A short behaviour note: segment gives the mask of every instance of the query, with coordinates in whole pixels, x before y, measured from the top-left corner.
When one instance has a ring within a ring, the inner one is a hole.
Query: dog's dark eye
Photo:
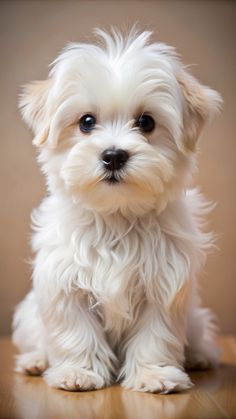
[[[79,121],[80,130],[85,133],[87,133],[91,132],[94,128],[96,124],[96,119],[93,115],[89,114],[86,114],[81,117]]]
[[[149,115],[147,114],[143,114],[139,116],[135,125],[139,128],[142,132],[149,133],[153,131],[155,127],[155,122],[153,118]]]

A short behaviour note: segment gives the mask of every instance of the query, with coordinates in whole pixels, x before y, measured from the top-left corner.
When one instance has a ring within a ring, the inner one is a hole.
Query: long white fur
[[[203,125],[219,108],[221,100],[217,93],[201,85],[185,71],[173,49],[165,45],[149,42],[150,32],[138,34],[133,30],[127,37],[114,30],[112,35],[99,31],[99,35],[105,44],[73,44],[67,47],[53,64],[48,80],[27,86],[21,100],[23,117],[35,132],[34,142],[39,148],[38,160],[47,179],[48,195],[33,213],[33,232],[32,245],[36,256],[33,265],[33,288],[15,311],[13,340],[22,353],[17,359],[16,370],[32,374],[43,374],[49,385],[67,390],[100,388],[110,384],[118,378],[124,386],[140,391],[163,392],[178,391],[191,387],[191,381],[183,369],[185,364],[192,366],[208,366],[217,362],[218,352],[214,342],[214,320],[209,310],[201,308],[196,277],[204,262],[206,251],[211,245],[211,235],[202,232],[202,217],[207,211],[207,206],[197,190],[188,191],[187,187],[196,164],[196,148],[197,138]],[[131,155],[126,165],[117,175],[122,182],[111,185],[104,181],[105,174],[101,159],[102,151],[111,147],[125,149]],[[151,113],[156,123],[156,129],[149,135],[144,135],[135,126],[134,121],[143,112]],[[80,133],[78,119],[85,113],[94,113],[97,119],[97,127],[89,134]]]

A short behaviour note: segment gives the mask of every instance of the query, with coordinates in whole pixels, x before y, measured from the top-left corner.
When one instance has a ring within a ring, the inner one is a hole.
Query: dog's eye
[[[85,133],[87,133],[91,132],[94,128],[96,124],[96,119],[93,115],[89,114],[86,114],[81,117],[79,121],[80,130]]]
[[[140,115],[135,124],[142,132],[149,133],[153,131],[155,127],[155,122],[153,118],[149,115],[147,114],[143,114],[141,115]]]

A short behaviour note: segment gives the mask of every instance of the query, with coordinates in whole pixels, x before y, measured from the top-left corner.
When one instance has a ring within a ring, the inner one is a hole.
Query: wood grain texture
[[[9,419],[119,419],[207,419],[236,418],[236,337],[227,336],[219,338],[222,348],[222,363],[217,370],[190,373],[195,386],[190,391],[178,394],[163,395],[153,394],[144,394],[123,389],[118,385],[103,390],[83,392],[68,392],[50,388],[46,385],[41,377],[28,377],[13,372],[14,356],[15,352],[9,338],[0,338],[0,418]]]

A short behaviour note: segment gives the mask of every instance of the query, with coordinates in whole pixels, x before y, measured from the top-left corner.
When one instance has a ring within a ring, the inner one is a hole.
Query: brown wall
[[[235,76],[236,72],[235,39],[236,3],[220,1],[104,1],[97,0],[77,1],[0,1],[0,36],[1,48],[0,81],[1,85],[0,140],[1,201],[0,210],[1,227],[0,252],[1,286],[0,317],[0,333],[10,333],[10,323],[14,305],[22,298],[30,286],[30,266],[25,263],[30,258],[29,239],[30,230],[29,226],[31,209],[39,203],[44,193],[44,182],[35,162],[35,152],[31,144],[32,135],[20,119],[17,107],[17,96],[20,90],[20,85],[32,80],[46,78],[47,67],[61,48],[69,41],[85,40],[95,26],[107,27],[111,24],[129,26],[138,21],[141,28],[154,29],[154,39],[174,45],[183,57],[185,63],[197,64],[191,68],[193,73],[203,81],[221,92],[225,101],[223,113],[203,135],[201,153],[199,157],[200,172],[197,181],[206,195],[212,200],[218,202],[218,206],[209,218],[210,226],[218,233],[218,245],[220,250],[209,256],[202,280],[203,296],[204,302],[213,308],[219,317],[223,332],[236,332],[235,309],[236,284],[235,227],[236,203],[235,172],[236,157],[235,124]]]

